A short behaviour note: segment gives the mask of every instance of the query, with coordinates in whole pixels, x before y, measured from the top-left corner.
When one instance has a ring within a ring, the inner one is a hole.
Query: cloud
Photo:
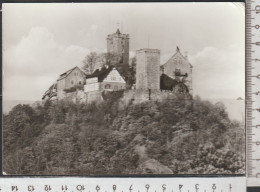
[[[244,97],[245,93],[245,54],[243,49],[241,49],[241,45],[231,45],[231,46],[221,49],[214,47],[205,47],[204,49],[193,55],[189,56],[190,61],[193,66],[193,86],[195,95],[199,95],[204,98],[226,98],[235,99],[238,97]]]
[[[15,99],[24,100],[40,99],[43,93],[50,85],[50,83],[55,81],[59,74],[75,66],[80,66],[84,57],[91,51],[80,46],[74,45],[65,46],[56,42],[53,34],[45,28],[39,27],[33,27],[26,37],[25,35],[18,44],[3,51],[3,84],[4,88],[3,91],[4,99],[7,100]]]

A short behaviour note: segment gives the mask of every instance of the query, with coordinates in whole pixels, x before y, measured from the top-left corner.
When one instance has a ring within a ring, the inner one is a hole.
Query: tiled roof
[[[77,68],[85,74],[86,74],[83,70],[76,66],[76,67],[73,68],[61,74],[57,80],[60,80],[68,76],[73,70]]]
[[[176,54],[175,52],[174,54],[171,58],[170,56],[170,60],[169,58],[166,63],[163,64],[159,67],[163,68],[161,67],[164,66],[166,64],[175,57],[179,54],[181,57],[187,61],[191,68],[193,67],[189,61],[188,62],[187,58],[184,57],[180,51],[179,47],[177,46],[176,50]]]
[[[92,78],[96,77],[98,78],[98,82],[102,82],[113,69],[114,67],[112,66],[107,67],[109,68],[103,67],[100,69],[96,69],[91,75],[87,75],[86,78],[89,79],[87,78]]]

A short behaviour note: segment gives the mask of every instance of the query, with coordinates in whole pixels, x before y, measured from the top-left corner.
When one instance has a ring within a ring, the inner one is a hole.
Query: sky
[[[244,98],[245,92],[245,23],[244,4],[232,3],[214,3],[209,3],[73,3],[17,4],[3,4],[3,100],[41,100],[42,95],[57,78],[62,73],[75,66],[82,66],[82,61],[86,55],[93,51],[98,52],[106,52],[106,36],[115,32],[117,28],[130,35],[130,57],[134,57],[136,49],[149,48],[161,49],[161,64],[165,63],[175,52],[177,45],[183,54],[187,52],[189,60],[193,67],[193,87],[194,95],[198,95],[202,98],[217,99],[221,98],[228,99]]]

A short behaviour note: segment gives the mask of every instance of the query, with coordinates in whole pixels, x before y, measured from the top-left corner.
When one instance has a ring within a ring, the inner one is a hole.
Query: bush
[[[243,174],[245,170],[244,146],[245,142],[243,125],[239,122],[230,121],[223,105],[219,103],[215,105],[197,98],[193,100],[170,100],[159,102],[149,102],[136,105],[131,104],[123,109],[119,109],[119,101],[123,93],[122,91],[104,94],[105,101],[99,104],[82,104],[65,101],[52,102],[48,101],[33,108],[27,105],[16,105],[9,114],[3,116],[3,170],[10,174],[72,174],[93,175],[116,174],[130,174],[145,173],[146,170],[141,170],[141,164],[146,160],[153,159],[160,164],[169,168],[176,174]]]

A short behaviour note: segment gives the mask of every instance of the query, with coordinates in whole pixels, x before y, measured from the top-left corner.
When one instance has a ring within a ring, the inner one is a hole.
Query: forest
[[[103,175],[172,174],[245,174],[245,132],[244,125],[240,122],[230,120],[223,104],[221,103],[214,104],[196,97],[192,100],[167,100],[160,102],[152,101],[139,104],[130,104],[124,107],[120,106],[120,99],[123,93],[119,91],[106,96],[102,103],[75,103],[64,100],[60,101],[48,101],[34,106],[26,105],[17,105],[7,114],[3,116],[3,171],[7,174],[32,175],[92,175],[99,176]]]

